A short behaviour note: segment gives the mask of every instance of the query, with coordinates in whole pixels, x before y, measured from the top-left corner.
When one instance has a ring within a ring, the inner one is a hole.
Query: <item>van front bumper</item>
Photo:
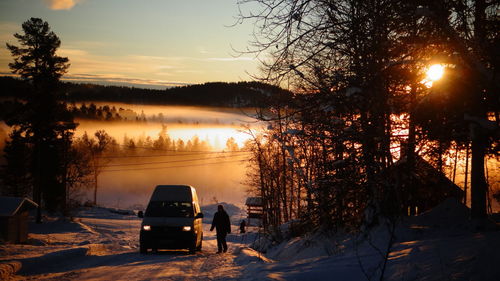
[[[196,240],[196,235],[193,230],[189,231],[183,231],[182,226],[178,227],[166,226],[151,226],[151,230],[147,231],[141,228],[140,235],[140,240],[141,246],[147,249],[151,248],[160,249],[183,249],[192,247]]]

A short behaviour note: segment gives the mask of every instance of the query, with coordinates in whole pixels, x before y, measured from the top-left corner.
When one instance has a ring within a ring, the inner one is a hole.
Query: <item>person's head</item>
[[[218,205],[218,211],[222,212],[223,211],[224,211],[223,205]]]

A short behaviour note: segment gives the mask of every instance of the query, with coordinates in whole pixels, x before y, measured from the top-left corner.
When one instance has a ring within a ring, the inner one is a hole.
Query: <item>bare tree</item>
[[[99,130],[94,133],[95,138],[89,138],[88,134],[85,132],[83,136],[78,140],[78,146],[88,155],[88,159],[93,179],[94,191],[93,201],[94,205],[97,205],[98,178],[98,176],[102,171],[105,166],[109,161],[109,159],[103,157],[106,152],[116,143],[112,137],[107,134],[104,130]]]

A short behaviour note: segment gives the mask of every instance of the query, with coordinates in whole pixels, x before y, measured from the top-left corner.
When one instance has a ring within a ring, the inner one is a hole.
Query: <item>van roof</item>
[[[150,201],[180,201],[189,202],[193,201],[193,194],[195,191],[194,187],[187,185],[158,185],[153,192]]]

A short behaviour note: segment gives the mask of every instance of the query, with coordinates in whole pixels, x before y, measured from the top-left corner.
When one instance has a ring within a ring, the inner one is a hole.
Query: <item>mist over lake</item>
[[[107,106],[116,108],[125,120],[117,121],[92,120],[84,118],[74,119],[79,125],[75,132],[75,137],[80,139],[86,132],[91,138],[97,130],[103,130],[116,140],[119,147],[123,148],[126,142],[132,140],[136,146],[131,155],[121,155],[115,158],[111,153],[110,157],[98,178],[98,188],[97,203],[103,206],[125,208],[132,207],[136,208],[146,204],[155,186],[162,184],[186,184],[194,186],[197,190],[202,204],[208,204],[216,202],[230,202],[237,205],[242,205],[246,196],[246,171],[250,154],[243,151],[244,143],[250,138],[248,128],[257,129],[259,125],[252,116],[256,112],[251,109],[243,109],[185,106],[165,106],[99,102],[94,102],[97,107]],[[146,144],[158,138],[162,130],[179,150],[179,142],[186,146],[178,151],[152,151]],[[79,194],[80,201],[92,200],[93,188],[89,187]],[[238,151],[229,152],[227,144],[229,139],[237,146]],[[11,129],[2,122],[2,141]],[[137,122],[136,117],[145,119]],[[83,102],[75,104],[80,107]]]
[[[254,126],[255,120],[250,116],[251,110],[203,107],[171,106],[158,106],[99,102],[97,106],[106,105],[131,110],[141,116],[146,118],[146,122],[122,121],[118,122],[96,121],[91,121],[83,119],[75,120],[80,124],[75,134],[78,138],[85,132],[92,134],[97,130],[104,130],[123,145],[124,139],[132,139],[138,142],[157,138],[162,128],[166,125],[166,132],[173,141],[182,140],[185,144],[196,138],[206,145],[197,149],[192,153],[187,152],[181,153],[164,152],[161,156],[143,158],[139,156],[149,153],[148,149],[143,149],[138,144],[135,157],[113,159],[99,176],[98,204],[115,207],[126,207],[138,204],[145,206],[154,187],[160,184],[187,184],[196,187],[202,204],[208,204],[217,201],[224,201],[236,204],[243,204],[246,193],[245,181],[248,153],[212,153],[219,151],[227,150],[226,145],[228,139],[233,138],[241,150],[249,137],[243,126]],[[126,166],[112,166],[122,164]],[[133,120],[133,116],[128,117]]]
[[[227,139],[233,137],[240,148],[250,136],[245,132],[247,126],[256,127],[256,120],[251,116],[256,112],[251,109],[242,109],[188,106],[174,106],[142,105],[118,103],[95,102],[96,106],[106,106],[115,107],[126,120],[123,122],[93,121],[85,119],[76,119],[79,125],[76,131],[76,136],[80,136],[85,132],[90,134],[99,129],[103,129],[112,136],[119,142],[123,141],[124,136],[131,138],[144,138],[148,137],[155,138],[162,129],[162,125],[167,126],[169,136],[175,139],[181,139],[186,142],[196,136],[200,139],[208,142],[213,149],[222,150],[225,148]],[[147,122],[138,123],[133,121],[137,118],[143,118]]]

